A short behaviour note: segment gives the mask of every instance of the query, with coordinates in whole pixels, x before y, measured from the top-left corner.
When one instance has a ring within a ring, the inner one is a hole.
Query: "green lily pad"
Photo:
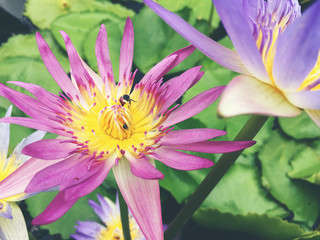
[[[296,139],[311,139],[315,138],[320,137],[320,131],[319,127],[317,127],[307,114],[303,111],[300,115],[296,117],[286,118],[279,118],[279,122],[281,127],[285,133],[292,137]]]
[[[197,221],[205,226],[209,227],[222,229],[226,230],[239,231],[246,232],[256,236],[260,239],[270,240],[274,240],[311,239],[316,239],[311,237],[315,236],[319,236],[319,232],[306,232],[297,224],[290,223],[286,221],[276,217],[272,217],[266,214],[261,215],[254,213],[250,213],[242,215],[234,215],[230,213],[225,213],[213,208],[200,208],[196,213],[194,217]]]
[[[292,171],[288,173],[288,176],[292,178],[297,178],[306,180],[312,183],[314,183],[320,185],[320,157],[318,153],[311,148],[307,147],[297,154],[291,162],[293,169]]]
[[[114,15],[122,18],[131,17],[135,16],[132,10],[127,9],[119,4],[113,4],[109,2],[101,2],[93,0],[58,0],[54,1],[50,0],[28,0],[25,6],[26,10],[25,15],[30,18],[33,23],[41,29],[49,29],[52,22],[59,17],[74,12],[74,13],[85,12],[91,12],[98,11]],[[80,26],[76,24],[75,26]]]
[[[261,161],[262,166],[263,184],[278,201],[286,205],[287,208],[294,213],[293,220],[300,223],[303,227],[311,228],[318,216],[319,208],[319,197],[318,190],[310,184],[302,181],[290,179],[288,175],[293,170],[290,161],[301,151],[306,147],[305,145],[286,138],[282,136],[278,133],[274,132],[259,153],[259,158]]]
[[[137,15],[132,19],[135,30],[135,40],[134,53],[135,51],[134,61],[135,65],[145,74],[154,65],[160,61],[165,57],[175,51],[190,44],[167,25],[149,8],[143,8],[138,15]],[[204,56],[197,49],[190,57],[169,72],[174,73],[182,71],[194,66]],[[197,28],[203,29],[206,26],[204,22],[198,22]]]

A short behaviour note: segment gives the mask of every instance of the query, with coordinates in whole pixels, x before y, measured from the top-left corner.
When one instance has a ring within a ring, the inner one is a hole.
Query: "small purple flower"
[[[103,240],[107,239],[114,240],[124,240],[119,206],[118,197],[115,204],[109,199],[98,194],[98,199],[99,203],[94,202],[96,201],[89,200],[89,204],[101,220],[103,224],[91,221],[77,221],[78,226],[75,226],[76,230],[76,233],[70,236],[77,240]],[[129,213],[129,222],[131,238],[133,240],[146,240],[142,233],[133,216]]]
[[[259,0],[255,1],[245,0],[213,0],[214,5],[237,52],[230,50],[202,34],[182,19],[151,0],[143,1],[180,34],[210,58],[225,67],[242,74],[231,81],[223,92],[218,108],[220,114],[227,117],[243,114],[257,114],[290,117],[299,115],[303,108],[315,123],[320,126],[320,27],[320,1],[316,1],[301,17],[300,8],[297,0]]]

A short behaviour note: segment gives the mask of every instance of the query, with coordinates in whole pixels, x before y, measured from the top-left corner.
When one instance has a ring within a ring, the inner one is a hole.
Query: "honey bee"
[[[123,106],[127,103],[129,103],[130,107],[131,105],[132,100],[133,102],[137,102],[129,97],[131,96],[127,94],[123,94],[125,95],[121,96],[119,100],[121,105]]]

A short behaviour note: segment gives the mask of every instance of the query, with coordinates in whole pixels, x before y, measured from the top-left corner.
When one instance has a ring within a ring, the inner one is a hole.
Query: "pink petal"
[[[27,161],[20,167],[6,178],[0,182],[0,199],[19,194],[24,192],[27,186],[31,180],[37,173],[46,168],[59,162],[61,160],[48,161],[32,158]]]
[[[65,200],[67,201],[75,199],[86,195],[90,193],[94,190],[100,185],[102,184],[110,170],[113,165],[113,163],[108,161],[104,161],[106,162],[101,163],[101,165],[96,173],[91,175],[82,182],[78,184],[66,189]]]
[[[110,92],[110,89],[109,82],[114,83],[115,83],[114,78],[113,70],[108,47],[108,43],[107,32],[104,24],[102,24],[100,28],[98,36],[96,42],[95,51],[97,59],[98,66],[100,74],[101,77],[106,84],[107,90],[107,92]]]
[[[36,99],[34,98],[14,90],[8,87],[3,84],[0,84],[0,95],[8,99],[9,100],[16,106],[21,110],[30,116],[36,119],[42,119],[47,118],[47,112],[45,112],[43,108],[47,107],[41,103]]]
[[[64,201],[65,195],[65,191],[61,191],[63,192],[59,192],[56,196],[42,213],[35,218],[33,219],[32,224],[35,225],[43,225],[51,223],[55,221],[65,214],[76,202],[79,198],[74,199],[69,201]]]
[[[22,151],[23,154],[28,155],[32,157],[39,158],[45,160],[53,160],[60,159],[68,157],[70,152],[71,152],[77,148],[75,144],[66,142],[63,141],[65,140],[57,139],[47,139],[43,140],[40,140],[36,142],[30,144],[25,147]]]
[[[48,70],[51,75],[63,91],[68,95],[74,99],[76,99],[76,95],[79,94],[78,90],[76,89],[63,69],[55,57],[48,45],[44,40],[40,33],[38,31],[36,34],[36,39],[40,54],[44,63]]]
[[[290,117],[299,115],[301,112],[298,108],[291,104],[278,90],[273,87],[262,82],[252,77],[240,75],[234,78],[228,85],[222,94],[221,99],[218,106],[218,113],[225,117],[229,117],[244,114],[256,114],[276,116]]]
[[[206,108],[211,104],[218,98],[225,87],[224,86],[220,86],[208,90],[199,94],[172,112],[162,126],[166,127],[171,126],[175,124],[185,120],[197,114]]]
[[[172,131],[166,134],[161,140],[161,145],[168,146],[172,144],[185,144],[203,141],[217,137],[227,134],[225,133],[227,132],[220,130],[205,128],[200,128],[198,129],[186,129],[174,131]]]
[[[188,70],[183,73],[177,77],[171,79],[167,82],[163,84],[169,87],[167,89],[165,102],[160,111],[161,112],[167,109],[184,94],[190,87],[194,82],[196,78],[197,78],[200,71],[201,66],[197,67],[195,67]]]
[[[88,194],[94,190],[103,182],[112,166],[111,164],[105,164],[96,174],[91,176],[81,183],[82,184],[75,185],[60,192],[57,195],[44,211],[32,221],[32,224],[39,225],[48,224],[55,221],[65,214],[74,204],[79,198]]]
[[[177,65],[184,60],[194,52],[195,48],[194,46],[190,45],[186,47],[178,50],[165,58],[157,64],[150,70],[149,70],[141,80],[140,83],[144,84],[148,81],[157,81]]]
[[[120,52],[119,73],[119,83],[126,82],[129,80],[131,70],[132,66],[133,57],[134,43],[134,31],[132,22],[130,18],[128,16],[126,23],[122,40]]]
[[[245,74],[248,74],[248,72],[241,62],[241,60],[237,54],[237,53],[229,49],[214,41],[197,30],[188,23],[178,16],[159,5],[155,2],[151,0],[143,0],[145,3],[147,5],[153,10],[178,33],[202,52],[210,58],[219,64],[233,71]]]
[[[104,168],[104,163],[103,161],[95,163],[91,165],[88,164],[90,164],[87,159],[85,159],[66,171],[61,182],[60,187],[60,191],[62,191],[70,187],[81,183],[85,181],[90,177],[98,172],[103,166]]]
[[[163,179],[164,177],[164,175],[158,170],[147,160],[143,158],[136,158],[129,153],[126,153],[125,156],[130,163],[131,171],[134,176],[145,179],[153,179],[151,180],[159,179]]]
[[[214,163],[211,160],[197,156],[177,151],[174,150],[169,148],[161,147],[162,148],[159,148],[155,151],[156,155],[153,155],[155,159],[160,161],[170,167],[176,169],[181,170],[185,170],[189,171],[192,170],[196,170],[213,166]]]
[[[159,185],[158,180],[147,180],[139,178],[135,176],[131,173],[130,165],[128,161],[124,159],[120,159],[118,166],[113,166],[113,172],[119,188],[129,208],[146,239],[159,240],[163,240],[163,226],[161,212],[161,207]]]
[[[206,153],[225,153],[237,151],[250,147],[256,143],[255,141],[202,141],[204,142],[199,142],[187,144],[181,144],[171,145],[170,148],[187,151],[201,152]]]
[[[77,84],[86,87],[87,90],[90,89],[89,84],[94,85],[93,80],[87,71],[84,67],[82,63],[82,59],[80,57],[71,41],[70,37],[65,33],[65,32],[61,31],[60,32],[64,40],[69,60],[71,69],[71,72]]]
[[[70,135],[62,130],[54,128],[56,125],[56,127],[60,127],[60,125],[57,125],[57,123],[49,120],[45,122],[43,121],[41,122],[40,120],[22,117],[8,117],[0,119],[0,122],[7,123],[11,123],[16,124],[27,127],[44,131],[50,132],[63,136],[68,136]]]
[[[1,135],[0,136],[0,151],[4,159],[7,157],[8,150],[9,146],[10,138],[10,124],[6,123],[0,123],[0,131]],[[5,115],[5,117],[10,117],[12,112],[12,105],[10,105]],[[2,159],[1,161],[3,161]]]
[[[80,162],[79,155],[75,155],[71,157],[64,160],[56,161],[45,161],[45,160],[42,162],[54,162],[46,168],[42,168],[43,170],[37,172],[34,177],[29,184],[26,189],[25,192],[29,193],[36,192],[51,188],[60,185],[66,171],[75,166]]]
[[[226,1],[222,0],[213,0],[215,6],[225,28],[242,62],[250,73],[257,78],[267,83],[271,83],[260,54],[248,23],[249,23],[249,19],[243,6],[242,1],[234,0],[230,0]]]

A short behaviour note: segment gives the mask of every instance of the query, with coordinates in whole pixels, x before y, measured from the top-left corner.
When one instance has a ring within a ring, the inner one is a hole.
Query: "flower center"
[[[261,55],[267,71],[270,78],[273,82],[272,70],[274,57],[275,56],[277,39],[281,33],[285,30],[288,25],[301,15],[300,7],[297,1],[270,1],[258,0],[257,4],[258,8],[256,9],[250,8],[249,6],[245,5],[246,12],[248,13],[248,17],[249,23],[251,27],[253,36],[256,41],[256,43]]]
[[[101,128],[106,134],[116,139],[122,140],[130,137],[133,131],[132,116],[130,110],[124,107],[120,104],[115,104],[117,105],[108,106],[101,110],[101,115],[99,119],[99,123]]]

